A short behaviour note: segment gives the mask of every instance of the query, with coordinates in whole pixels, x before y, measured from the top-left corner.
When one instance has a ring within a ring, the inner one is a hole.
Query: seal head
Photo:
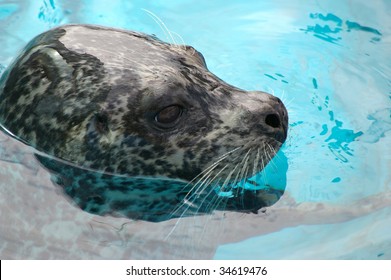
[[[210,188],[227,189],[262,170],[283,144],[287,136],[288,114],[283,104],[278,98],[263,92],[248,92],[229,85],[208,71],[203,55],[191,47],[172,45],[141,33],[88,25],[67,25],[50,30],[34,38],[5,73],[0,82],[0,124],[15,136],[40,151],[72,166],[68,171],[40,157],[43,162],[58,174],[76,175],[74,169],[79,168],[102,174],[110,174],[124,178],[143,178],[143,183],[129,184],[147,192],[154,192],[154,198],[167,191],[180,202],[193,191],[210,195]],[[87,184],[70,182],[71,177],[58,183],[74,190],[83,189],[86,197],[77,198],[83,203],[90,193],[95,197],[100,194],[91,182]],[[106,212],[118,212],[118,208],[106,206],[115,200],[104,195],[99,205],[105,205]],[[145,184],[146,179],[167,182],[150,188]],[[123,192],[120,200],[129,202]],[[174,181],[178,182],[179,187],[175,187]],[[178,192],[185,195],[178,198]]]

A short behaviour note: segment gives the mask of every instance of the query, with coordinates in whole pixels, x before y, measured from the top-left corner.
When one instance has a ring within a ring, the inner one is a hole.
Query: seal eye
[[[183,112],[183,108],[181,106],[177,105],[172,105],[167,107],[166,107],[157,113],[155,117],[155,121],[160,127],[165,128],[169,128],[175,125],[177,121],[181,116]]]

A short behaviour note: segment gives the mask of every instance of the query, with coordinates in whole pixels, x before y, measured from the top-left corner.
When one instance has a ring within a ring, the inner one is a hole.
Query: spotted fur
[[[4,74],[0,83],[0,123],[19,139],[52,157],[39,156],[40,161],[56,175],[56,181],[75,202],[84,210],[101,215],[117,213],[133,218],[158,221],[177,216],[182,216],[185,211],[195,214],[208,212],[221,208],[236,210],[253,211],[269,204],[265,199],[265,191],[252,192],[244,190],[238,191],[228,199],[217,196],[218,191],[232,190],[235,185],[261,170],[272,158],[286,139],[288,119],[286,109],[279,99],[263,92],[247,92],[229,85],[208,71],[203,56],[192,47],[172,45],[161,41],[154,37],[134,32],[88,25],[68,25],[53,29],[34,38]],[[181,113],[170,127],[157,126],[156,116],[160,111],[173,105],[181,108]]]

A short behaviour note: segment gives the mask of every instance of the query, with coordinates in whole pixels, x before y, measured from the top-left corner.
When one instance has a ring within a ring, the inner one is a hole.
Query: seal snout
[[[270,106],[271,110],[265,114],[264,122],[268,129],[274,137],[277,140],[282,143],[284,142],[287,136],[288,118],[288,114],[286,109],[284,105],[280,99],[276,97],[271,96]]]
[[[281,126],[281,122],[279,117],[278,114],[273,113],[268,115],[267,115],[265,119],[265,123],[270,126],[274,128],[277,128]]]

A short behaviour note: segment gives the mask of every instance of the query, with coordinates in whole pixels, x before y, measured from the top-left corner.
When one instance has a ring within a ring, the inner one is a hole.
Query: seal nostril
[[[280,119],[278,115],[276,114],[270,114],[266,116],[265,121],[266,124],[274,128],[278,128],[280,125]]]

